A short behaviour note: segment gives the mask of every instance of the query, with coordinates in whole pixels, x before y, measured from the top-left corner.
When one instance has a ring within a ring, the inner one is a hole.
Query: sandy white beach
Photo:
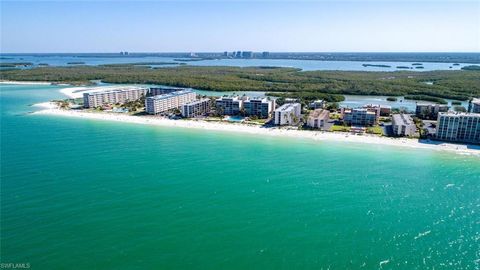
[[[44,110],[37,111],[33,114],[43,114],[90,119],[131,123],[159,126],[189,128],[240,133],[245,133],[266,136],[277,136],[310,139],[320,141],[335,141],[349,143],[358,143],[394,146],[455,152],[461,154],[480,156],[480,146],[425,141],[421,142],[415,139],[401,138],[390,138],[367,134],[359,135],[337,132],[328,132],[305,130],[297,130],[285,128],[266,128],[258,126],[235,123],[219,122],[212,122],[200,120],[173,120],[159,117],[147,116],[133,116],[125,114],[98,112],[92,112],[68,110],[57,109],[54,104],[43,104]]]
[[[53,84],[51,82],[33,81],[14,81],[2,80],[1,79],[0,84],[8,84],[25,85],[49,85]]]

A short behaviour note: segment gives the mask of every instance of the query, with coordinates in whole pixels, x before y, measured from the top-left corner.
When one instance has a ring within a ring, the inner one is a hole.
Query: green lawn
[[[331,131],[349,132],[350,131],[350,127],[341,125],[333,125],[330,130]]]
[[[366,132],[369,133],[381,135],[383,134],[383,129],[379,126],[375,126],[371,127],[368,127]]]

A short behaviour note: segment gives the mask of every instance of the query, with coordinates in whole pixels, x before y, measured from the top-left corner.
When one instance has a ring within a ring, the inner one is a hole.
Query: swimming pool
[[[246,117],[238,116],[229,116],[227,119],[227,121],[234,122],[240,122],[244,121],[244,118]]]

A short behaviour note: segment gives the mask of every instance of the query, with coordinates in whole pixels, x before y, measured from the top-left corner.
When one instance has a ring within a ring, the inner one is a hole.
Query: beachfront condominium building
[[[204,115],[206,114],[210,111],[211,107],[210,103],[210,99],[206,98],[202,99],[183,104],[181,107],[181,110],[182,116],[186,118],[190,118]]]
[[[439,113],[442,112],[447,112],[449,108],[448,105],[434,104],[417,103],[415,112],[416,116],[422,119],[437,119]]]
[[[188,90],[181,90],[183,91],[178,91],[167,94],[153,96],[151,97],[147,97],[145,102],[146,112],[150,114],[157,114],[169,111],[169,110],[176,109],[180,108],[183,104],[196,100],[196,95],[194,91]]]
[[[254,99],[245,100],[243,103],[244,110],[246,115],[251,116],[257,116],[260,118],[269,118],[274,109],[275,105],[275,101],[273,100],[269,100],[266,98],[252,98]]]
[[[166,94],[172,93],[178,91],[186,90],[190,90],[190,89],[171,87],[152,87],[150,88],[149,89],[148,96],[154,96]]]
[[[445,113],[439,113],[437,121],[437,129],[434,137],[435,139],[448,141],[457,142],[473,143],[478,144],[480,143],[480,114],[476,113],[468,113],[449,112]]]
[[[372,126],[377,124],[378,122],[378,118],[379,112],[377,109],[361,108],[342,108],[341,111],[343,121],[348,125],[368,126]]]
[[[391,106],[386,105],[374,104],[366,104],[368,105],[364,105],[363,108],[375,110],[377,112],[377,116],[389,116],[391,113]]]
[[[395,136],[414,136],[416,131],[416,126],[413,120],[409,115],[405,114],[393,114],[392,117],[392,126],[393,132]]]
[[[469,112],[474,113],[480,113],[480,98],[473,98],[469,103],[468,110]]]
[[[316,109],[309,114],[307,121],[307,126],[314,128],[324,128],[326,123],[328,123],[329,119],[329,111],[327,110],[320,109]]]
[[[236,115],[240,114],[240,113],[243,108],[243,100],[238,98],[239,97],[222,97],[218,99],[217,99],[215,103],[217,113],[221,115]]]
[[[309,105],[309,108],[314,110],[317,109],[322,109],[324,108],[326,103],[325,102],[324,100],[314,100],[316,101],[312,101]]]
[[[274,123],[277,125],[292,125],[296,124],[299,120],[301,116],[301,104],[299,103],[286,103],[274,111]]]
[[[87,108],[95,108],[100,107],[107,104],[122,104],[128,101],[134,101],[139,99],[147,94],[148,90],[147,88],[135,87],[119,87],[118,89],[102,91],[83,93],[84,107]]]

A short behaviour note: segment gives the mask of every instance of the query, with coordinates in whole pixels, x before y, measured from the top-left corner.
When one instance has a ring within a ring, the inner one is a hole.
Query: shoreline
[[[4,80],[0,80],[0,84],[8,84],[25,85],[52,85],[52,82],[42,81],[16,81]]]
[[[41,106],[46,109],[34,112],[33,114],[40,115],[54,115],[58,116],[118,122],[140,124],[155,126],[174,127],[200,129],[236,133],[243,133],[256,135],[310,139],[316,141],[334,141],[348,143],[355,143],[394,146],[407,148],[426,149],[441,151],[447,151],[459,154],[480,156],[480,146],[465,144],[456,144],[437,141],[420,141],[415,139],[382,137],[368,134],[358,135],[348,133],[289,129],[276,127],[270,128],[266,128],[258,126],[234,123],[211,122],[200,120],[173,120],[164,118],[145,116],[135,116],[113,113],[102,113],[66,110],[59,109],[50,103],[42,103],[35,106]]]

